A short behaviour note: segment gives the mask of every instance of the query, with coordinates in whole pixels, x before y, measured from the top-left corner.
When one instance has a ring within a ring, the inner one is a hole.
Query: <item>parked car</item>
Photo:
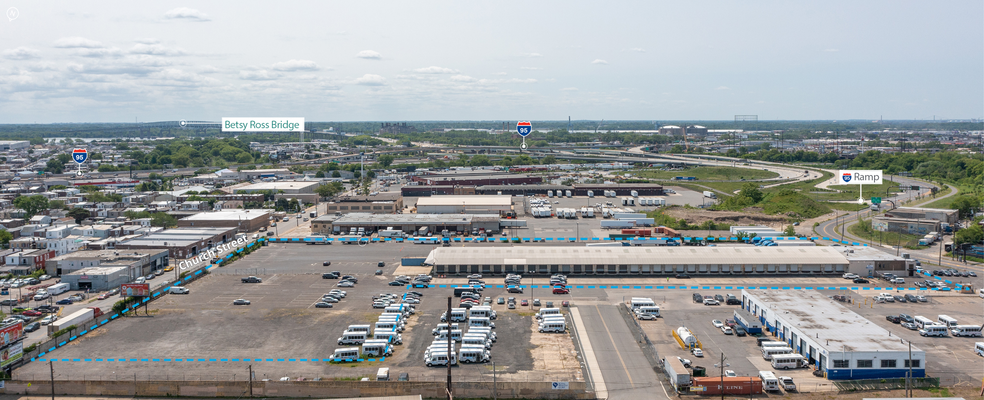
[[[718,320],[714,319],[716,320],[712,320],[712,325],[716,328],[720,328],[724,325],[722,321]]]
[[[702,349],[696,347],[691,350],[692,354],[696,357],[703,357],[704,355]]]
[[[746,336],[747,332],[746,331],[743,327],[739,326],[734,326],[733,329],[736,336],[742,337]]]
[[[324,261],[323,264],[323,266],[329,266],[331,265],[331,261]]]
[[[502,297],[498,297],[496,302],[498,303],[496,304],[505,304],[505,299]]]
[[[250,301],[245,299],[236,299],[235,301],[234,299],[233,305],[250,305]]]
[[[855,283],[862,284],[866,284],[870,282],[866,279],[862,278],[856,278],[852,281]]]
[[[690,275],[686,274],[677,274],[676,273],[675,278],[680,279],[689,279],[691,278]]]
[[[27,310],[22,313],[22,315],[30,317],[36,317],[41,316],[44,314],[42,312],[35,310]]]
[[[901,326],[911,330],[918,330],[919,328],[919,326],[912,322],[903,322],[905,323],[901,323]]]
[[[719,302],[723,302],[725,301],[724,296],[723,296],[719,294],[715,294],[714,297],[715,300]]]
[[[529,303],[527,299],[523,299],[522,301],[521,299],[521,305],[524,306],[524,307],[529,305]]]
[[[35,322],[27,324],[23,327],[24,331],[28,332],[32,332],[38,330],[40,327],[40,323],[36,322]]]
[[[889,315],[885,317],[887,321],[897,324],[901,321],[899,317],[895,315]]]
[[[716,300],[712,298],[706,298],[703,300],[703,304],[706,305],[720,305],[720,303]]]
[[[730,327],[726,326],[722,326],[721,328],[722,332],[726,335],[732,335],[733,333],[733,329]]]
[[[56,302],[55,304],[62,305],[70,305],[74,303],[70,298],[66,298]]]
[[[327,302],[323,302],[323,301],[315,304],[315,307],[318,308],[333,308],[333,305]]]

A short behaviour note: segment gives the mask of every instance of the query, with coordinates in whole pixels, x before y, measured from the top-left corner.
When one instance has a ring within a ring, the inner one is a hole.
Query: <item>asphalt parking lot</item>
[[[150,304],[150,316],[127,317],[92,332],[51,353],[49,357],[60,360],[78,360],[89,378],[111,379],[119,373],[138,379],[226,379],[245,378],[246,367],[251,363],[258,379],[278,379],[282,376],[311,378],[373,376],[378,367],[392,367],[391,374],[408,372],[412,379],[444,379],[444,369],[423,366],[423,351],[434,338],[431,334],[447,304],[451,289],[417,289],[425,294],[403,333],[404,345],[395,346],[393,356],[371,362],[331,365],[325,362],[338,347],[336,340],[349,324],[373,324],[381,310],[371,308],[372,296],[382,293],[404,293],[404,288],[387,286],[400,256],[423,255],[433,247],[391,243],[364,247],[333,245],[271,245],[188,285],[191,293],[186,295],[169,295]],[[492,351],[493,359],[498,364],[499,380],[533,380],[536,375],[530,340],[532,316],[527,310],[507,311],[504,305],[495,305],[498,313],[497,331],[502,332]],[[339,281],[321,278],[321,272],[336,270],[359,277],[359,284],[353,288],[343,288],[349,295],[331,309],[314,308],[314,303]],[[491,370],[485,364],[456,366],[457,379],[473,380],[491,379]],[[15,371],[15,375],[26,379],[48,373],[45,363],[35,362]],[[79,364],[69,369],[55,368],[56,375],[77,377]],[[363,261],[367,259],[385,261],[384,275],[374,275],[377,261]],[[241,283],[241,277],[255,275],[264,279],[262,283]],[[506,293],[502,290],[490,289],[484,296],[495,298]],[[239,297],[251,301],[249,306],[236,306],[231,303]],[[321,266],[325,259],[332,259],[331,267]],[[120,358],[134,361],[107,361]]]

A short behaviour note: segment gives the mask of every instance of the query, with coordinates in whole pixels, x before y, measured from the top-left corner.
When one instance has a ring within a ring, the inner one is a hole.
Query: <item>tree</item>
[[[163,212],[159,212],[151,215],[151,224],[152,226],[168,228],[177,226],[177,219],[169,214]]]
[[[332,197],[336,195],[344,190],[344,186],[339,182],[335,181],[328,184],[322,185],[316,188],[315,191],[320,197],[324,198],[328,198]]]
[[[757,184],[753,183],[745,183],[742,187],[741,191],[739,192],[739,196],[747,197],[753,201],[753,203],[757,203],[761,201],[763,197],[763,193],[759,189]]]
[[[332,175],[330,175],[334,178],[340,178],[341,176],[341,175],[340,171],[336,169],[332,171]]]
[[[73,208],[67,212],[67,216],[74,218],[77,224],[81,224],[82,221],[90,217],[90,212],[82,208]]]
[[[1,242],[4,248],[9,247],[9,241],[13,239],[13,235],[8,231],[4,229],[0,231],[0,244]]]
[[[393,162],[396,158],[393,156],[388,154],[384,154],[384,155],[379,156],[377,160],[380,165],[385,168],[389,167]]]
[[[29,219],[40,212],[48,208],[48,199],[41,195],[34,195],[32,196],[22,196],[15,198],[13,202],[13,205],[26,211],[26,219]]]
[[[543,157],[541,161],[542,164],[555,164],[556,162],[556,158],[552,155],[548,155],[544,157]]]
[[[784,232],[784,235],[787,236],[796,236],[796,232],[794,226],[792,225],[788,225]]]
[[[954,236],[954,244],[958,245],[966,243],[978,245],[984,240],[984,230],[979,224],[975,224],[972,226],[958,231]]]
[[[52,158],[47,161],[46,166],[46,171],[56,174],[61,174],[64,170],[64,163],[62,163],[56,158]]]

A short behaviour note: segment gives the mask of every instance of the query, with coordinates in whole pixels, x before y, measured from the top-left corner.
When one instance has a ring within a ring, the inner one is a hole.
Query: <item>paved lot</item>
[[[586,333],[598,363],[609,399],[665,398],[659,378],[639,348],[616,306],[595,304],[578,306],[577,308],[584,325],[582,332]]]

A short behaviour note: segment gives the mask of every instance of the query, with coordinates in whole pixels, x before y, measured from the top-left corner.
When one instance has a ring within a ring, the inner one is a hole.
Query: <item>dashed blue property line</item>
[[[374,358],[345,359],[339,358],[325,358],[321,359],[317,358],[279,358],[275,359],[267,358],[266,359],[258,358],[253,359],[247,358],[208,358],[210,359],[194,358],[142,358],[138,359],[134,358],[129,359],[123,358],[116,359],[112,358],[105,359],[99,358],[86,358],[82,359],[76,358],[71,359],[65,358],[42,358],[44,357],[30,360],[44,362],[48,361],[55,362],[366,362],[385,361],[386,357]]]

